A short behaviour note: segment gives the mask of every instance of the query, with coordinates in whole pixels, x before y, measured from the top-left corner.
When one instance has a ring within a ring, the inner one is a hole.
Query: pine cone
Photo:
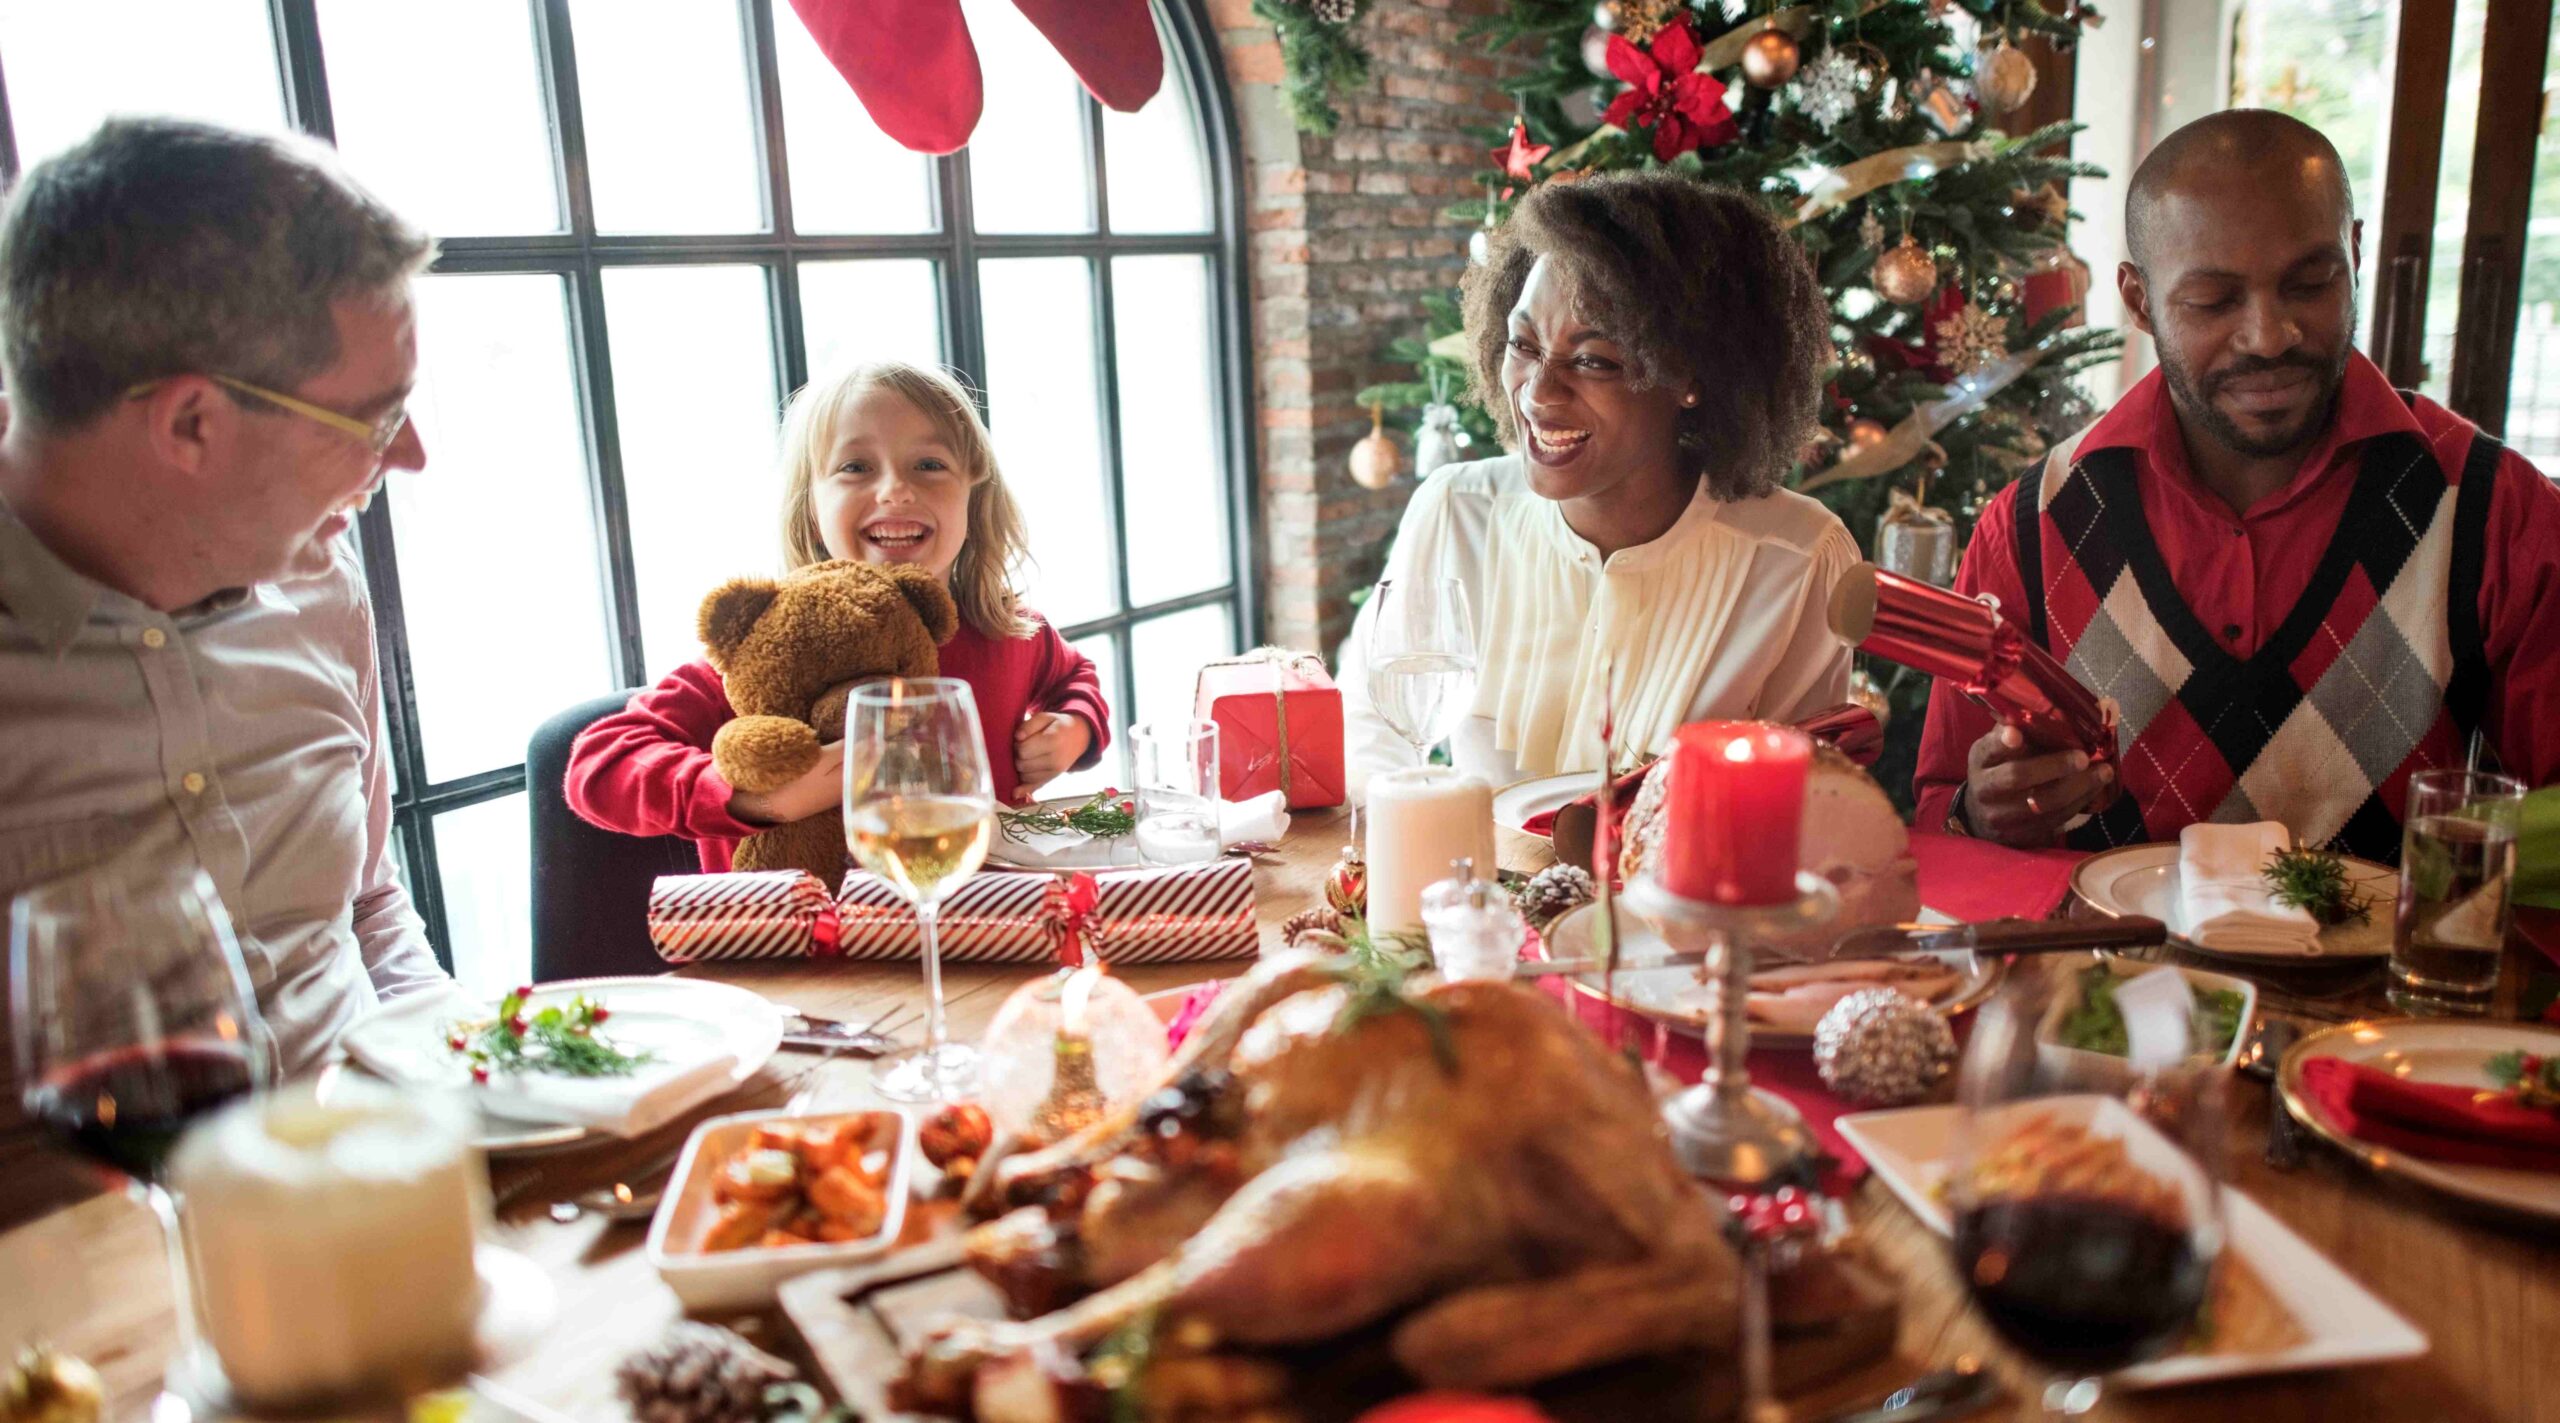
[[[1309,8],[1314,17],[1320,21],[1331,24],[1347,24],[1356,18],[1359,0],[1309,0]]]
[[[1342,919],[1332,907],[1320,906],[1291,916],[1283,922],[1280,931],[1283,947],[1295,947],[1302,935],[1311,931],[1332,934],[1340,934]]]
[[[1515,903],[1521,914],[1540,930],[1555,919],[1596,899],[1596,885],[1590,873],[1575,864],[1556,864],[1538,872],[1517,893]]]
[[[618,1389],[638,1423],[752,1423],[761,1416],[764,1392],[769,1386],[796,1378],[796,1371],[787,1363],[761,1351],[728,1329],[692,1321],[680,1321],[655,1345],[631,1356],[617,1370]]]

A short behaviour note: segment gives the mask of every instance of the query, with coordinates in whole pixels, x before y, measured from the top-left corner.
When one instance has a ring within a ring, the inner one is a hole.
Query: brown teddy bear
[[[850,691],[858,683],[884,677],[930,677],[938,671],[937,647],[955,635],[957,607],[941,582],[918,567],[832,560],[802,568],[783,577],[735,579],[711,593],[700,607],[699,630],[710,660],[722,675],[735,717],[715,735],[712,750],[715,769],[734,787],[752,793],[771,792],[810,770],[824,745],[843,738]],[[833,890],[845,874],[847,851],[840,815],[832,811],[768,829],[739,842],[732,859],[736,870],[806,869]]]

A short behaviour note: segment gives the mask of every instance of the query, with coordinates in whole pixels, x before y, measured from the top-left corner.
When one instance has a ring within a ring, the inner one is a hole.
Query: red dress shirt
[[[2458,474],[2476,427],[2431,400],[2404,401],[2370,360],[2352,352],[2331,425],[2288,485],[2239,514],[2195,480],[2162,373],[2149,374],[2087,432],[2080,454],[2121,445],[2136,451],[2143,514],[2184,600],[2235,656],[2246,658],[2279,627],[2304,593],[2335,532],[2354,485],[2362,441],[2397,430],[2424,440],[2450,478]],[[2492,506],[2478,609],[2492,677],[2484,730],[2507,771],[2537,788],[2560,779],[2560,490],[2511,449],[2502,456]],[[1934,829],[1947,821],[1973,744],[1996,725],[1989,712],[1949,687],[1933,687],[1915,773],[1916,824]],[[1954,586],[1969,596],[1991,593],[2009,610],[2027,607],[2015,549],[2017,483],[1995,495],[1978,520]]]
[[[574,743],[563,783],[567,802],[578,815],[604,829],[644,836],[673,834],[694,840],[705,872],[727,871],[736,841],[765,827],[736,819],[728,810],[733,788],[714,770],[710,749],[715,734],[735,715],[718,672],[705,660],[678,667],[657,685],[634,695],[626,710],[593,723]],[[940,674],[969,683],[977,701],[996,797],[1009,805],[1016,789],[1014,730],[1030,712],[1064,712],[1086,722],[1093,742],[1074,769],[1095,765],[1108,743],[1108,710],[1093,663],[1035,616],[1036,629],[1025,637],[992,639],[965,622],[939,653]]]

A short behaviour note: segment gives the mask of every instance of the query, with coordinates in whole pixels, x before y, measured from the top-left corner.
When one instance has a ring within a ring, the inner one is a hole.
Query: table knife
[[[1958,925],[1903,924],[1852,930],[1834,943],[1826,959],[1833,962],[1929,955],[1963,963],[1981,956],[2009,956],[2113,950],[2158,945],[2166,940],[2166,926],[2156,918],[2126,917],[2082,923],[2005,919]],[[1515,976],[1525,978],[1605,972],[1607,961],[1591,957],[1522,963]],[[1701,951],[1657,951],[1638,955],[1622,955],[1616,966],[1621,973],[1696,964],[1705,957]],[[1761,965],[1764,969],[1785,966],[1775,959]]]

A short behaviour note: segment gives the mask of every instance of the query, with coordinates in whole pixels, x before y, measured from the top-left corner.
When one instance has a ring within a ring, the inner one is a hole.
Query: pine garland
[[[1272,26],[1278,37],[1288,81],[1284,91],[1299,129],[1321,135],[1333,134],[1341,118],[1331,101],[1334,96],[1366,85],[1371,73],[1371,57],[1350,31],[1368,7],[1369,0],[1351,0],[1348,20],[1329,19],[1317,8],[1318,0],[1253,0],[1253,14]]]

